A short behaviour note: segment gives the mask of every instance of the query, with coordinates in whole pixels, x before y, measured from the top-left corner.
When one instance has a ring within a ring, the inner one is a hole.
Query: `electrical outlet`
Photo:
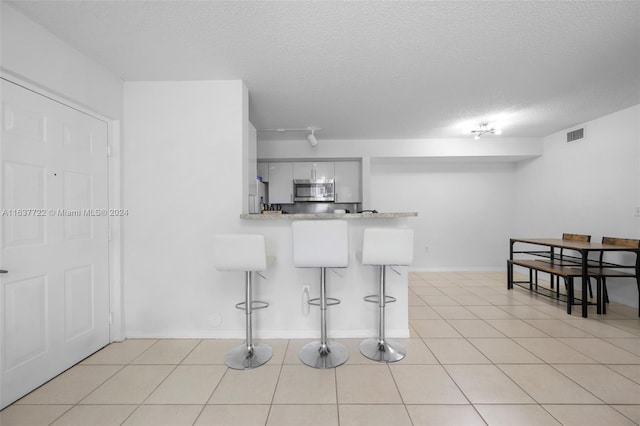
[[[429,246],[425,246],[425,252],[427,252],[428,254],[429,250]]]
[[[640,207],[636,207],[634,210],[634,212],[636,217],[640,217]]]
[[[310,311],[309,298],[310,300],[310,286],[305,284],[302,288],[301,300],[302,306],[301,305],[302,314],[306,316],[309,315]]]

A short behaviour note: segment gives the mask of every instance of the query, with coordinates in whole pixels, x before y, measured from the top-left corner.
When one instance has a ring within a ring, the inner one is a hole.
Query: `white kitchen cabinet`
[[[309,162],[296,162],[292,163],[293,167],[293,179],[313,179],[313,163]]]
[[[295,162],[293,165],[293,171],[294,179],[334,179],[334,162]]]
[[[334,167],[334,162],[317,162],[313,163],[314,167],[315,179],[334,179],[335,172]]]
[[[257,176],[259,176],[262,178],[262,182],[269,182],[269,163],[263,162],[258,162],[257,165]]]
[[[269,186],[268,190],[269,194],[269,204],[293,204],[293,164],[285,162],[275,162],[273,163],[269,163],[268,175],[269,179]]]
[[[257,177],[257,132],[254,126],[248,121],[248,153],[246,173],[245,183],[248,188],[248,196],[257,196],[256,175]]]
[[[356,161],[337,161],[334,166],[335,174],[335,203],[362,203],[361,167],[360,162]]]

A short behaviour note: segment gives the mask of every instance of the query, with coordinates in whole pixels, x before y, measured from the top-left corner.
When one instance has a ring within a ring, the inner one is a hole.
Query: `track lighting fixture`
[[[312,147],[315,147],[318,143],[318,141],[315,136],[315,129],[311,129],[311,134],[310,132],[307,136],[307,139]]]
[[[493,127],[490,128],[488,122],[483,122],[479,124],[479,128],[470,131],[471,134],[474,135],[474,140],[479,140],[482,135],[487,134],[494,134],[499,135],[503,132],[502,131],[501,129],[497,129]]]
[[[315,131],[322,130],[319,128],[309,127],[307,128],[288,128],[266,129],[260,129],[257,131],[268,132],[289,132],[293,131],[298,132],[311,132],[307,135],[307,139],[312,148],[318,145],[318,141],[315,135]]]

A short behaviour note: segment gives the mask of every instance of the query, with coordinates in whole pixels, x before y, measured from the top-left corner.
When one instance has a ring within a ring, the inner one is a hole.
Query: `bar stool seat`
[[[225,364],[232,369],[251,369],[264,364],[271,359],[273,352],[272,348],[265,344],[257,344],[253,342],[252,314],[254,310],[264,309],[270,305],[266,302],[252,300],[252,272],[259,272],[267,270],[276,257],[266,256],[265,236],[256,234],[219,234],[214,237],[214,261],[217,271],[245,271],[245,300],[235,305],[237,309],[245,310],[245,343],[234,348],[225,355]]]
[[[377,303],[379,308],[378,323],[378,337],[364,340],[360,345],[360,351],[367,358],[381,362],[395,362],[405,358],[406,350],[399,342],[385,338],[385,310],[386,304],[397,301],[386,294],[386,266],[400,266],[409,265],[413,260],[413,230],[405,228],[365,228],[363,239],[363,249],[360,257],[364,265],[379,265],[379,294],[366,296],[364,300],[368,302]]]
[[[342,344],[327,339],[326,311],[328,306],[340,303],[338,299],[326,297],[326,268],[346,268],[349,263],[349,247],[348,226],[345,220],[304,220],[292,222],[293,246],[293,262],[295,267],[302,268],[320,268],[320,297],[308,301],[309,304],[320,306],[321,339],[307,344],[300,350],[299,357],[304,364],[316,368],[332,368],[343,364],[349,357],[348,349]]]

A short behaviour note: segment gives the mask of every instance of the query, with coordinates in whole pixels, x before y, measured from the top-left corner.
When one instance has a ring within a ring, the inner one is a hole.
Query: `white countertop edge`
[[[341,214],[329,213],[314,213],[310,214],[306,213],[286,214],[241,214],[240,219],[257,220],[279,220],[283,219],[288,220],[300,220],[323,219],[374,219],[410,217],[414,217],[418,216],[418,212],[392,212],[372,213],[369,212],[365,213],[345,213]]]

